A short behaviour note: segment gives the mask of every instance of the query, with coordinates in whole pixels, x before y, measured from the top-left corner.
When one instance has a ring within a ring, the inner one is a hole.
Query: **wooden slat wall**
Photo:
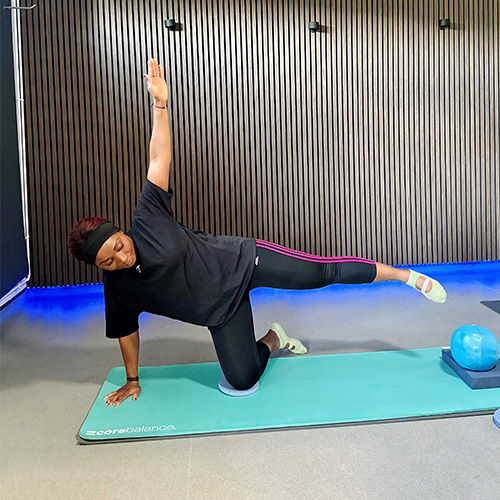
[[[142,77],[148,56],[157,56],[165,66],[170,90],[170,111],[174,148],[173,182],[177,217],[186,225],[218,234],[236,234],[268,239],[300,250],[324,254],[354,254],[394,264],[500,259],[500,202],[499,3],[495,0],[359,1],[171,1],[105,0],[97,1],[39,1],[36,9],[22,15],[26,106],[33,287],[100,281],[99,273],[71,260],[64,246],[67,231],[80,216],[101,214],[127,229],[146,172],[150,126],[149,97]],[[166,18],[175,18],[183,28],[171,33],[162,26]],[[438,19],[451,18],[452,30],[439,31]],[[310,34],[308,21],[321,22],[321,32]]]

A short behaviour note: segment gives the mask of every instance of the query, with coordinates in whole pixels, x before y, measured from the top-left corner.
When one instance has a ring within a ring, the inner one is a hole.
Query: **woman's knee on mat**
[[[225,373],[226,380],[231,384],[231,386],[238,390],[247,390],[251,388],[259,381],[260,375],[257,373]]]

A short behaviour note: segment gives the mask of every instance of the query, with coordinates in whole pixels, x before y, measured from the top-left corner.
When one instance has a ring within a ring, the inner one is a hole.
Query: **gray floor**
[[[70,304],[59,301],[61,289],[50,291],[34,302],[27,293],[2,310],[1,337],[1,478],[0,497],[4,499],[153,499],[455,499],[500,499],[500,430],[492,424],[492,415],[314,429],[306,429],[88,446],[78,446],[74,437],[110,368],[122,364],[117,342],[104,339],[102,298],[93,291]],[[445,305],[433,304],[408,287],[394,283],[352,287],[336,287],[305,293],[258,290],[252,296],[257,331],[264,334],[270,321],[279,321],[291,336],[299,336],[310,349],[310,357],[318,354],[447,346],[454,328],[466,323],[477,323],[499,333],[500,316],[479,302],[500,299],[500,278],[477,277],[467,266],[433,270],[447,288],[449,298]],[[216,357],[208,332],[201,328],[147,315],[141,321],[141,364],[148,365],[216,361]]]

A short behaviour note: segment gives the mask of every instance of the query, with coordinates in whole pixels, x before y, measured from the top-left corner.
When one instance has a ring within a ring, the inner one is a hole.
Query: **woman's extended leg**
[[[288,289],[306,289],[323,287],[334,283],[345,284],[358,284],[392,280],[396,280],[409,285],[421,292],[430,300],[437,302],[444,302],[446,298],[446,293],[441,285],[437,281],[414,271],[406,269],[399,269],[377,262],[356,257],[321,257],[293,250],[265,241],[257,240],[257,264],[250,288],[263,287],[268,287]]]
[[[266,287],[285,289],[305,289],[320,288],[334,283],[345,284],[359,284],[380,281],[396,280],[409,285],[422,293],[431,300],[438,302],[444,302],[446,298],[446,293],[441,285],[437,281],[410,270],[399,269],[380,263],[355,257],[321,257],[293,250],[265,241],[257,240],[257,253],[256,268],[249,288]],[[277,333],[271,329],[262,340],[268,345],[272,352],[278,348],[280,344]],[[294,353],[294,346],[282,345],[281,347],[289,348]]]

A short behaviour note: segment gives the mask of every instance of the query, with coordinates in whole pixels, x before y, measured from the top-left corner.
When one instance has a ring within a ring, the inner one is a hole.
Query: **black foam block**
[[[451,353],[451,349],[442,349],[442,358],[462,379],[467,385],[473,389],[477,389],[496,388],[500,387],[500,362],[493,369],[486,371],[474,371],[465,369],[458,365]]]

